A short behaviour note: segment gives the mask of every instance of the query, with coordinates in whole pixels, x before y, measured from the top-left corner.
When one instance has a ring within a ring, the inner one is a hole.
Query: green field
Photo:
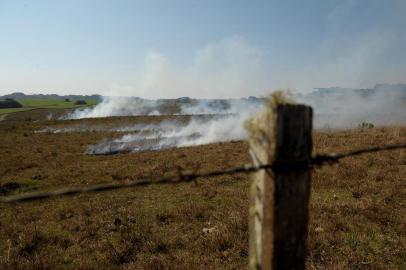
[[[75,105],[75,100],[67,101],[66,101],[62,99],[25,99],[23,100],[18,100],[23,106],[23,108],[8,108],[0,109],[0,115],[3,115],[18,112],[27,111],[29,110],[42,108],[43,109],[69,109],[78,107],[89,106],[93,106],[97,104],[97,100],[86,100],[87,104],[85,105]]]
[[[0,115],[5,114],[9,114],[11,113],[25,111],[33,109],[28,107],[24,107],[22,108],[8,108],[0,109]]]
[[[23,100],[18,100],[24,107],[39,108],[68,108],[81,107],[79,106],[74,104],[76,100],[67,101],[60,99],[25,99]],[[87,105],[84,106],[91,106],[96,104],[97,102],[94,100],[87,100]]]

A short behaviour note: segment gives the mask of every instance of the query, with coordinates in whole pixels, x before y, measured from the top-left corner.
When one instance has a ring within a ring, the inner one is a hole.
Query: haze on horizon
[[[358,88],[371,87],[377,83],[406,83],[406,1],[398,0],[379,1],[375,0],[261,1],[217,1],[155,0],[147,1],[105,0],[39,1],[0,0],[0,95],[21,91],[26,93],[87,94],[99,94],[113,96],[138,96],[146,98],[174,98],[184,96],[203,98],[225,98],[267,94],[271,89],[288,88],[302,92],[317,87],[329,87],[334,86]]]

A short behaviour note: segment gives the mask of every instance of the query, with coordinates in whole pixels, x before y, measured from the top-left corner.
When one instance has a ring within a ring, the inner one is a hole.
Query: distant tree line
[[[69,99],[70,101],[75,100],[97,101],[98,102],[102,100],[102,96],[100,95],[68,95],[46,94],[29,94],[27,95],[22,92],[14,92],[16,93],[9,94],[2,96],[0,94],[0,99],[4,99],[8,98],[16,100],[35,99],[54,99],[52,100],[59,99],[64,100]]]

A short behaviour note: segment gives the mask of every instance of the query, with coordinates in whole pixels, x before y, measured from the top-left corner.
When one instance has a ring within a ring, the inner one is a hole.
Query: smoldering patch
[[[132,135],[126,135],[126,138],[122,138],[118,139],[110,140],[105,139],[96,145],[92,145],[88,146],[85,152],[86,155],[111,155],[123,153],[137,152],[150,151],[156,151],[179,147],[181,145],[186,141],[192,141],[202,136],[201,134],[195,133],[188,136],[160,137],[145,137],[138,134]]]
[[[236,140],[243,140],[246,136],[246,132],[243,126],[244,121],[250,116],[248,114],[240,115],[230,115],[220,117],[214,117],[209,120],[195,119],[192,118],[190,122],[185,125],[179,125],[172,122],[164,122],[157,126],[153,129],[147,126],[135,133],[126,134],[118,138],[108,140],[106,139],[95,145],[91,145],[86,149],[85,154],[90,155],[108,155],[120,153],[147,151],[157,151],[172,148],[191,146],[220,142]]]
[[[119,133],[138,132],[145,132],[143,133],[151,132],[155,132],[161,130],[173,131],[186,126],[187,123],[179,121],[163,121],[159,123],[142,123],[122,125],[118,125],[111,127],[104,125],[73,124],[73,125],[60,127],[58,126],[49,126],[39,130],[34,131],[34,133],[51,133],[55,134],[62,133],[74,133],[97,132],[115,132]]]
[[[195,99],[187,98],[150,100],[131,97],[104,97],[102,102],[91,108],[80,108],[61,117],[59,120],[67,120],[93,118],[111,117],[116,116],[137,116],[146,115],[150,116],[167,115],[213,115],[238,114],[242,111],[258,111],[263,105],[263,99],[254,97],[235,99]]]

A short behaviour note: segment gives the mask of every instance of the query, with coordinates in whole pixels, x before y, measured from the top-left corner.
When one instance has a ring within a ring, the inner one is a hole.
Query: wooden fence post
[[[311,174],[308,166],[312,149],[312,108],[304,105],[278,104],[273,109],[273,116],[266,118],[273,123],[267,123],[266,129],[262,129],[263,137],[269,141],[250,140],[250,152],[255,162],[261,164],[273,164],[273,170],[264,170],[257,172],[251,188],[250,207],[250,269],[305,269],[306,246],[308,215],[308,203],[309,199]]]

